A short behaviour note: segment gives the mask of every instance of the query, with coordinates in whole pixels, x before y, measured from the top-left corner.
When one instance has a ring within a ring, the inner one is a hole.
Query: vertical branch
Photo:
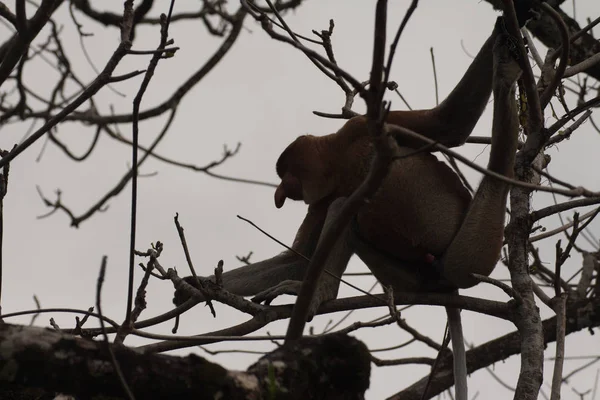
[[[529,274],[527,242],[532,223],[529,217],[531,188],[515,187],[510,192],[511,219],[505,231],[509,252],[509,269],[513,287],[523,300],[516,308],[516,324],[520,334],[521,366],[514,398],[520,400],[537,400],[543,377],[543,363],[544,337],[539,310],[536,305],[533,289],[533,283]],[[525,146],[517,153],[515,168],[515,177],[521,181],[528,182],[535,178],[531,165],[543,145],[543,115],[533,75],[519,30],[513,0],[504,0],[506,30],[514,38],[519,55],[519,61],[523,73],[522,77],[529,106],[528,127],[530,131]]]
[[[540,102],[542,109],[549,103],[565,72],[570,54],[570,43],[568,29],[565,23],[558,12],[551,6],[545,3],[541,3],[541,8],[549,14],[556,24],[561,36],[562,43],[560,57],[561,57],[559,65],[555,72],[549,85],[540,96]],[[554,65],[555,58],[553,53],[552,61]]]
[[[553,299],[553,307],[556,314],[556,342],[555,359],[551,392],[551,400],[560,400],[560,392],[562,384],[565,344],[566,324],[566,309],[567,293],[563,293]]]
[[[19,35],[23,41],[27,41],[28,36],[27,19],[25,3],[25,0],[18,0],[15,2],[16,14],[16,25],[17,31]]]
[[[430,47],[431,64],[432,64],[434,82],[436,106],[439,106],[439,94],[438,83],[436,67],[434,51],[433,47]]]
[[[369,197],[374,194],[387,174],[395,149],[395,140],[382,131],[384,117],[381,102],[385,88],[383,79],[386,33],[387,0],[378,0],[376,8],[376,14],[374,40],[374,50],[369,89],[366,93],[367,110],[369,133],[374,137],[375,156],[366,178],[342,206],[339,214],[323,232],[309,265],[299,294],[294,307],[286,335],[286,343],[298,340],[302,335],[319,279],[328,257],[337,240],[344,240],[342,234],[349,224],[352,218]]]
[[[416,9],[418,5],[418,0],[412,0],[412,1],[398,29],[390,47],[390,52],[388,56],[388,60],[386,65],[385,72],[384,82],[386,83],[389,81],[389,77],[391,73],[391,68],[397,45],[403,31],[412,15]]]
[[[367,102],[367,116],[371,125],[375,121],[380,129],[383,123],[381,119],[381,104],[385,90],[385,84],[383,81],[384,63],[386,39],[387,11],[387,0],[378,0],[376,7],[375,25],[372,65],[371,71]],[[378,134],[380,133],[371,131],[370,133]]]
[[[520,31],[513,0],[503,0],[504,5],[505,27],[510,35],[515,39],[518,55],[518,61],[523,72],[522,77],[529,107],[529,127],[532,132],[538,132],[543,126],[543,115],[537,90],[534,76]]]
[[[129,273],[128,280],[128,291],[126,315],[124,325],[125,330],[129,329],[132,323],[131,315],[133,304],[135,260],[136,223],[137,215],[137,194],[138,160],[139,112],[142,98],[148,86],[160,59],[165,57],[162,51],[172,42],[168,40],[168,27],[174,4],[174,0],[172,0],[169,9],[169,15],[161,14],[160,19],[161,30],[160,35],[160,43],[150,62],[141,85],[133,101],[133,117],[132,162],[132,174],[131,178],[132,184],[131,212],[130,235]]]
[[[136,400],[126,380],[110,344],[105,325],[101,305],[101,296],[107,263],[107,255],[102,257],[100,272],[97,280],[96,295],[96,307],[98,311],[100,326],[103,337],[103,343],[108,353],[116,375],[127,396],[131,400]]]
[[[9,163],[3,166],[3,170],[0,174],[0,316],[2,313],[2,287],[3,265],[3,230],[4,226],[3,215],[3,201],[5,196],[7,192],[9,171]],[[8,151],[1,150],[0,153],[0,157],[5,157],[8,153]],[[0,323],[2,320],[0,317]]]

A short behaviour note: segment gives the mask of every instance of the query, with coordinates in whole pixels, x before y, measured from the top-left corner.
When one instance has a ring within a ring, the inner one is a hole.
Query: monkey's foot
[[[496,87],[500,86],[511,87],[517,81],[521,74],[521,69],[517,61],[519,53],[517,49],[516,40],[508,34],[503,34],[498,36],[494,45],[493,51],[494,63],[494,84]]]
[[[252,299],[253,302],[260,303],[264,302],[264,304],[268,305],[277,297],[284,294],[293,295],[297,296],[300,292],[302,281],[292,280],[286,280],[281,282],[277,285],[270,288],[259,293],[254,297]]]

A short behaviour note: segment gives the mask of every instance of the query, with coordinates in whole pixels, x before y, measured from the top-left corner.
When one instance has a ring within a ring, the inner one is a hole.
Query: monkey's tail
[[[460,313],[460,309],[451,307],[446,307],[449,328],[453,353],[453,365],[456,400],[468,400],[467,378],[466,355],[461,318]]]

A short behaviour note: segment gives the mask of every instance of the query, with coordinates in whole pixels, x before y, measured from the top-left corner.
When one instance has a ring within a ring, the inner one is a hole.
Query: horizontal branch
[[[344,335],[330,335],[319,338],[303,338],[294,346],[281,347],[263,357],[249,368],[247,372],[229,371],[196,355],[184,357],[145,354],[122,346],[110,345],[123,372],[127,385],[138,399],[176,398],[193,398],[202,399],[223,398],[227,399],[274,398],[278,392],[286,393],[285,399],[306,399],[321,398],[327,392],[327,398],[336,400],[364,398],[364,393],[369,386],[370,370],[370,358],[368,350],[362,342]],[[37,388],[48,393],[59,392],[84,397],[123,397],[123,391],[105,347],[107,343],[90,341],[42,328],[4,324],[0,326],[0,370],[12,372],[0,374],[0,398],[10,398],[21,391],[30,391]]]
[[[471,350],[467,351],[467,370],[471,373],[520,353],[521,349],[520,335],[518,330],[482,344]],[[600,299],[595,299],[587,299],[567,305],[566,335],[588,328],[600,327]],[[450,360],[444,357],[438,370],[432,380],[428,393],[431,398],[450,388],[453,384],[452,365]],[[429,377],[425,377],[406,389],[391,396],[388,400],[419,400]],[[544,344],[556,341],[556,316],[543,321]]]

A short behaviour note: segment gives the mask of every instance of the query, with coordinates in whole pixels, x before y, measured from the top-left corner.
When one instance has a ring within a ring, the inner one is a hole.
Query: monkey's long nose
[[[284,204],[286,199],[286,196],[285,191],[283,187],[283,181],[277,188],[275,192],[274,198],[275,204],[277,208],[281,208]]]

